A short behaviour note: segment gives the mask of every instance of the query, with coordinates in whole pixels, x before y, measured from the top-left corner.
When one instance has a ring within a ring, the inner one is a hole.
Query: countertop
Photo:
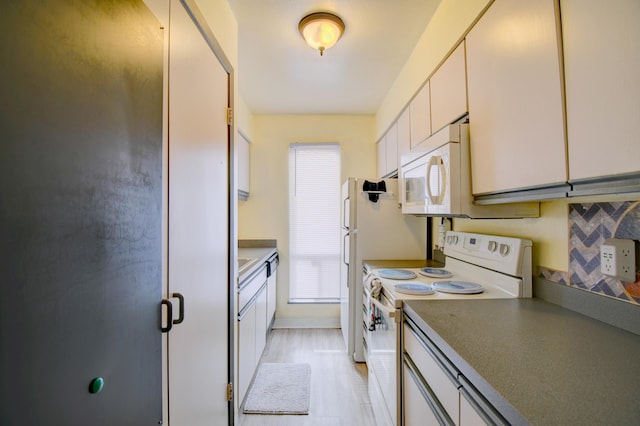
[[[433,301],[417,300],[406,301],[404,305],[405,312],[441,350],[471,383],[513,424],[556,425],[624,425],[638,424],[640,417],[640,336],[537,298],[527,299],[476,300],[472,301],[448,300]]]
[[[238,285],[241,286],[244,281],[253,275],[253,273],[257,271],[264,266],[268,259],[275,253],[277,253],[277,247],[240,247],[238,250],[238,258],[249,258],[254,259],[243,267],[239,268],[238,279]]]

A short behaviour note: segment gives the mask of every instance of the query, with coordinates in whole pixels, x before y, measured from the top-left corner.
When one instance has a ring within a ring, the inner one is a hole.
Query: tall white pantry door
[[[229,364],[228,312],[229,290],[229,142],[227,119],[229,76],[180,1],[172,0],[170,12],[169,56],[169,78],[168,229],[168,294],[179,293],[184,297],[184,320],[168,333],[168,401],[169,421],[172,426],[222,425],[228,423],[228,404],[226,396]],[[173,301],[174,319],[179,304]]]

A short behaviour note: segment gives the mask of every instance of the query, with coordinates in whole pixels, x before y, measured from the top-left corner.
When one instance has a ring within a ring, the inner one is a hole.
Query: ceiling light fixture
[[[345,29],[345,25],[341,18],[331,13],[325,12],[317,12],[308,15],[301,19],[298,26],[299,31],[309,46],[315,49],[319,50],[321,57],[325,50],[331,48],[341,37]]]

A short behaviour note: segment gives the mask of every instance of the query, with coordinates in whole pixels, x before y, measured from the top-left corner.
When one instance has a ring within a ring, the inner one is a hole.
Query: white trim
[[[276,318],[273,325],[273,329],[294,328],[340,328],[340,319],[336,317],[332,318]]]

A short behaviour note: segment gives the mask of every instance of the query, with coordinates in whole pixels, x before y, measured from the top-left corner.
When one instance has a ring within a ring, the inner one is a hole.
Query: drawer
[[[249,278],[246,282],[246,284],[243,284],[239,291],[238,302],[238,308],[237,312],[240,313],[245,306],[256,294],[261,287],[267,280],[267,270],[266,265],[256,272],[256,274]]]
[[[447,371],[443,370],[433,356],[427,349],[425,344],[416,334],[411,327],[405,323],[403,327],[404,350],[409,356],[421,374],[451,418],[456,422],[459,417],[459,399],[458,384],[451,379]]]

